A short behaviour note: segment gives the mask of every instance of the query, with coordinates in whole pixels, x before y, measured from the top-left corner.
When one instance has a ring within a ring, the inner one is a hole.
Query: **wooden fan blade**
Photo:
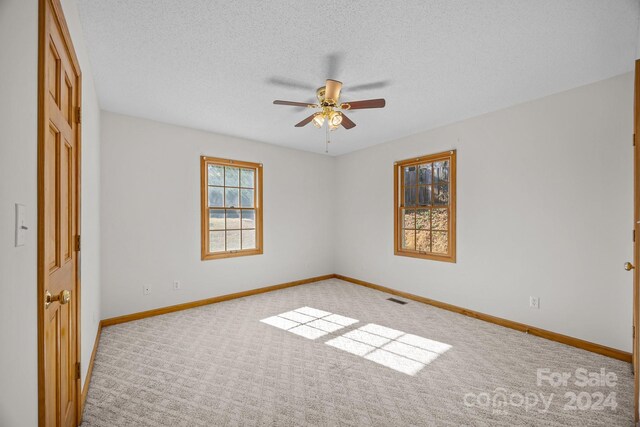
[[[307,107],[312,104],[299,102],[286,101],[280,100],[277,100],[273,101],[273,104],[278,105],[283,105],[301,107]]]
[[[370,100],[355,101],[341,104],[341,108],[349,110],[362,109],[377,108],[381,108],[385,107],[386,103],[385,99],[372,99]]]
[[[356,126],[356,124],[351,120],[343,113],[342,114],[342,120],[341,125],[346,129],[350,129]]]
[[[306,125],[311,122],[311,121],[314,117],[315,113],[314,113],[301,121],[294,126],[297,127],[302,127]]]
[[[339,99],[342,83],[338,81],[327,78],[325,88],[325,101],[330,99],[337,103]]]

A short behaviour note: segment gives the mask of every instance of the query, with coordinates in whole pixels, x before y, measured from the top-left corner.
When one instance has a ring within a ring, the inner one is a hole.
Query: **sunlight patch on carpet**
[[[328,340],[325,344],[353,354],[408,375],[415,375],[428,364],[450,349],[450,345],[411,334],[374,324],[368,324],[334,339]]]
[[[373,323],[370,323],[326,341],[325,344],[408,375],[415,375],[426,366],[451,348],[451,345]],[[261,322],[311,340],[315,340],[357,323],[355,319],[306,306],[260,320]]]
[[[306,306],[300,308],[273,316],[260,320],[261,322],[306,338],[313,340],[351,325],[357,323],[358,320]]]

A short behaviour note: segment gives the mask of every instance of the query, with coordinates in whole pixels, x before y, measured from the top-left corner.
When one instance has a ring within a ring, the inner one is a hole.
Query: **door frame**
[[[633,193],[634,213],[633,236],[633,252],[632,265],[636,267],[632,269],[633,277],[633,312],[632,365],[634,376],[634,419],[637,424],[639,420],[640,378],[639,341],[638,332],[640,317],[640,231],[640,148],[638,145],[637,138],[640,133],[640,59],[635,61],[633,131]]]
[[[48,43],[47,19],[51,15],[60,27],[64,44],[71,61],[76,81],[76,106],[81,109],[82,101],[82,74],[62,8],[60,0],[38,0],[38,108],[37,125],[38,129],[37,168],[37,274],[38,382],[38,423],[41,427],[45,425],[45,388],[44,331],[45,317],[44,306],[45,254],[44,213],[44,152],[46,133],[48,125],[45,121],[48,104],[45,60]],[[75,163],[76,176],[74,192],[76,199],[76,216],[75,229],[72,235],[79,240],[81,225],[81,126],[78,119],[75,132],[76,142],[76,150]],[[76,284],[73,295],[76,305],[75,320],[76,332],[75,343],[77,364],[81,362],[81,306],[80,255],[78,247],[74,247],[76,254]],[[81,375],[75,379],[76,396],[75,403],[76,418],[79,425],[82,419],[81,384]]]

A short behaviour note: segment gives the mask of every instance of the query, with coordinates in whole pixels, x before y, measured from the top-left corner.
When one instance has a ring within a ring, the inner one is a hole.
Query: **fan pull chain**
[[[325,153],[328,154],[328,149],[330,141],[330,135],[329,126],[327,123],[326,130],[326,144]]]

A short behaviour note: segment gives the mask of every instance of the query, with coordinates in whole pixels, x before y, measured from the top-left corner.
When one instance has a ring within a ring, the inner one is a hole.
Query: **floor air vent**
[[[392,298],[388,298],[388,300],[402,305],[408,304],[406,303],[408,302],[404,301],[390,297]]]

